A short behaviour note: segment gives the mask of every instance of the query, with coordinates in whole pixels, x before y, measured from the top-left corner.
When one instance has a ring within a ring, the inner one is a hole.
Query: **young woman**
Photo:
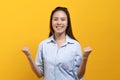
[[[38,77],[40,77],[44,76],[44,80],[82,80],[83,75],[84,75],[87,62],[88,57],[92,50],[91,47],[88,46],[84,48],[84,53],[82,56],[82,52],[81,47],[78,41],[77,41],[73,35],[71,25],[70,16],[68,11],[67,8],[63,7],[57,7],[52,11],[50,19],[50,29],[49,38],[43,41],[39,44],[38,51],[36,57],[36,62],[33,61],[29,48],[29,47],[26,46],[22,48],[22,50],[25,54],[29,61],[32,69]]]

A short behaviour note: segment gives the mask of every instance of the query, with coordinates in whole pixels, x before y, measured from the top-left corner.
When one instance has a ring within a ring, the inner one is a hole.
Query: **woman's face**
[[[61,11],[57,11],[53,14],[52,19],[52,27],[54,31],[54,34],[60,34],[64,33],[65,34],[66,33],[66,29],[68,25],[67,26],[68,23],[67,16],[65,12]]]

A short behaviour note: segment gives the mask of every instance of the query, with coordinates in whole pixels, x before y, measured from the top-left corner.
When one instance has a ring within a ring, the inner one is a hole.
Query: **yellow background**
[[[90,45],[93,49],[93,51],[89,57],[85,75],[84,80],[120,80],[120,46],[119,48],[120,42],[120,1],[118,0],[1,0],[0,3],[0,80],[40,80],[42,79],[38,79],[31,69],[28,61],[24,54],[21,52],[21,48],[25,45],[29,46],[31,50],[33,58],[35,61],[36,52],[39,42],[40,42],[48,37],[49,29],[49,20],[51,12],[56,6],[64,6],[68,8],[71,15],[72,26],[75,37],[80,41],[82,48],[86,45]]]

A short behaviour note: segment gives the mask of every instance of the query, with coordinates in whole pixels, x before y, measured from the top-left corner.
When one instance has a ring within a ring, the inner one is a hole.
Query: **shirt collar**
[[[75,40],[71,38],[67,35],[66,36],[66,43],[68,43],[72,44],[76,41]],[[55,42],[53,34],[51,37],[49,37],[47,42],[50,43],[51,42]]]

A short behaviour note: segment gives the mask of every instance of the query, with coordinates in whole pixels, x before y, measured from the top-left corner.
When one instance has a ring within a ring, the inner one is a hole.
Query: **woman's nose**
[[[60,25],[62,22],[63,21],[58,20],[57,24]]]

